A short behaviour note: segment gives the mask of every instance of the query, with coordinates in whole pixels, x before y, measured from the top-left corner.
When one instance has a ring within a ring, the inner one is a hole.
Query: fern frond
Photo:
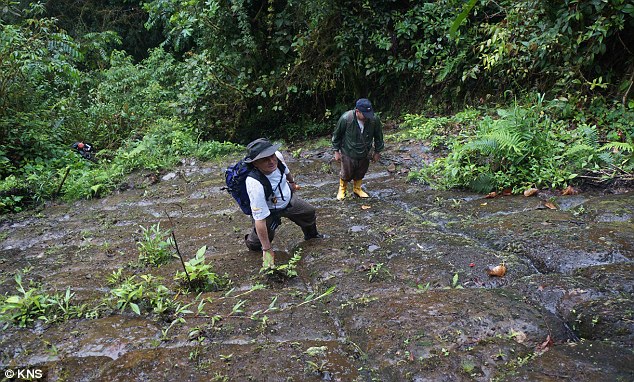
[[[516,133],[508,130],[497,130],[488,135],[489,137],[497,142],[500,147],[509,151],[513,151],[519,154],[523,152],[525,146],[522,138],[521,134]]]
[[[602,152],[597,156],[601,162],[609,165],[611,164],[615,164],[616,162],[614,157],[611,152]]]
[[[598,131],[596,125],[588,126],[587,125],[579,128],[584,144],[596,148],[599,146],[599,136]]]
[[[470,182],[469,187],[472,190],[478,193],[487,193],[492,191],[495,187],[495,178],[490,174],[486,173],[480,175],[475,179]]]
[[[471,151],[475,151],[480,152],[486,155],[496,152],[499,146],[497,140],[488,137],[485,137],[466,143],[463,147],[464,150]]]
[[[601,150],[615,150],[625,152],[634,153],[634,144],[626,142],[609,142],[601,147]]]
[[[577,154],[581,153],[585,155],[589,152],[595,152],[596,150],[595,148],[589,145],[585,144],[577,144],[570,147],[564,152],[564,156],[568,157],[572,157],[577,156]]]

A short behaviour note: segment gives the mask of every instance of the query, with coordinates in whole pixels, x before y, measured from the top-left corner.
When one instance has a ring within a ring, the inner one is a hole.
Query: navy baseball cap
[[[367,99],[366,98],[362,98],[358,100],[357,100],[355,108],[356,107],[366,118],[370,118],[370,119],[374,118],[374,113],[371,102]]]

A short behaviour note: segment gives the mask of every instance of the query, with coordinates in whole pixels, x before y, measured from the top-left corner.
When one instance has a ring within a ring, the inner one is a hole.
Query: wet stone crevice
[[[570,197],[545,192],[534,197],[508,196],[486,199],[481,195],[458,191],[435,191],[406,180],[407,169],[429,159],[430,153],[415,142],[391,145],[380,163],[373,163],[363,185],[372,198],[336,201],[337,171],[327,148],[290,148],[284,154],[301,187],[300,195],[318,208],[318,228],[330,238],[304,241],[301,230],[286,219],[278,230],[274,243],[278,264],[286,263],[296,252],[302,256],[295,278],[275,282],[259,273],[262,258],[244,247],[243,238],[251,223],[222,188],[225,163],[199,163],[190,159],[171,172],[156,174],[141,172],[131,176],[119,193],[101,199],[50,205],[39,211],[4,218],[0,224],[0,294],[17,295],[14,274],[23,273],[24,286],[37,281],[48,294],[74,292],[73,301],[96,308],[114,287],[107,280],[116,271],[127,277],[152,274],[168,289],[170,298],[192,313],[158,315],[141,306],[141,314],[102,308],[98,316],[51,323],[40,321],[25,329],[9,324],[0,337],[0,362],[3,367],[44,366],[50,381],[162,380],[185,381],[528,381],[537,380],[634,381],[634,305],[632,295],[634,288],[634,192],[584,192]],[[137,242],[143,238],[141,229],[160,222],[163,229],[172,228],[186,261],[203,245],[215,272],[232,281],[226,290],[199,293],[185,292],[173,275],[182,268],[177,258],[158,268],[138,264]],[[486,270],[503,263],[508,270],[503,277],[490,277]],[[557,209],[544,207],[549,200]]]

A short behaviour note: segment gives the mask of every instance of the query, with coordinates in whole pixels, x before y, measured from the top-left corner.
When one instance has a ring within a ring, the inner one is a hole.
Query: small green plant
[[[187,323],[185,319],[181,317],[177,317],[176,319],[172,320],[169,326],[161,330],[161,341],[167,341],[171,339],[168,335],[169,331],[176,325],[178,324],[182,324]]]
[[[424,285],[422,284],[418,284],[417,286],[417,290],[421,292],[425,292],[429,290],[430,288],[430,282],[428,282]]]
[[[380,277],[382,273],[391,276],[391,275],[388,270],[384,268],[384,263],[373,263],[368,270],[368,281],[372,282],[372,281],[377,279]]]
[[[222,374],[218,372],[215,372],[214,375],[210,381],[213,382],[227,382],[229,381],[229,377]]]
[[[280,265],[277,270],[284,273],[287,278],[292,278],[298,276],[297,269],[297,265],[302,258],[301,253],[302,251],[300,247],[295,253],[292,257],[287,264]]]
[[[457,273],[455,273],[452,279],[450,286],[444,288],[447,289],[463,289],[463,286],[459,284],[459,274]]]
[[[174,255],[171,249],[173,242],[169,230],[162,231],[160,228],[160,222],[148,228],[141,226],[143,237],[142,241],[137,243],[137,247],[139,251],[139,261],[156,266],[159,266],[168,262]]]
[[[213,266],[207,263],[205,258],[206,246],[202,246],[197,252],[194,258],[184,263],[186,272],[177,272],[174,279],[185,285],[190,289],[197,292],[216,291],[224,289],[230,284],[230,280],[226,276],[220,276],[213,271]]]
[[[53,357],[58,355],[58,348],[52,343],[50,341],[44,340],[43,342],[46,347],[46,350],[49,355],[53,356]]]
[[[197,346],[196,349],[195,347],[189,354],[189,360],[192,361],[196,362],[199,360],[200,356],[200,350]]]
[[[465,373],[470,375],[474,370],[475,368],[475,364],[470,360],[463,360],[461,363],[462,371]]]
[[[574,216],[581,216],[587,213],[588,212],[584,205],[579,205],[579,206],[571,210]]]
[[[283,280],[292,278],[297,277],[297,265],[302,258],[301,253],[302,251],[300,247],[295,253],[292,257],[287,264],[278,265],[271,268],[262,268],[259,272],[265,275],[271,277],[275,279],[279,279]]]
[[[322,359],[326,357],[328,348],[325,346],[321,346],[317,347],[311,347],[307,349],[304,353],[314,360],[307,360],[306,363],[310,372],[316,374],[320,375],[324,375],[327,371],[328,360]]]
[[[308,368],[310,372],[321,376],[327,372],[327,368],[328,362],[327,360],[312,361],[308,360],[309,361],[306,361]]]
[[[492,356],[493,359],[504,360],[506,358],[506,354],[501,350],[503,349],[498,349],[498,352]]]
[[[21,274],[16,274],[14,279],[17,285],[17,290],[20,294],[7,297],[0,304],[0,320],[8,323],[11,322],[21,327],[25,327],[31,325],[36,320],[45,316],[50,306],[49,300],[49,296],[43,293],[39,285],[33,285],[33,282],[27,289],[23,286]]]
[[[57,294],[49,298],[49,302],[51,305],[50,313],[42,318],[46,322],[53,322],[64,321],[73,318],[79,318],[83,316],[87,309],[85,304],[80,305],[76,305],[71,302],[74,296],[74,292],[72,294],[69,286],[64,294]]]
[[[123,312],[128,308],[138,315],[143,311],[150,311],[154,313],[163,315],[176,314],[183,314],[194,313],[186,308],[191,304],[182,305],[174,301],[171,297],[173,293],[165,286],[160,283],[160,279],[149,274],[139,276],[141,281],[137,281],[136,274],[123,280],[121,284],[111,290],[109,301],[116,301],[116,308]]]
[[[122,281],[122,268],[119,268],[111,273],[111,275],[107,277],[107,281],[109,285],[115,285]]]
[[[0,300],[0,322],[4,322],[7,324],[12,323],[20,327],[26,327],[31,325],[37,320],[41,320],[48,323],[57,322],[80,317],[85,313],[86,305],[74,305],[71,301],[74,296],[69,287],[64,294],[58,294],[51,296],[45,293],[40,285],[31,281],[28,287],[23,286],[22,275],[19,273],[14,276],[19,294],[6,297]]]

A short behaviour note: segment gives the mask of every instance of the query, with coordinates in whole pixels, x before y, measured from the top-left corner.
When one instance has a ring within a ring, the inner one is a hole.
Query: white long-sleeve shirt
[[[269,181],[273,190],[273,194],[267,199],[265,197],[264,187],[258,180],[248,176],[245,181],[247,192],[249,196],[252,213],[252,217],[256,220],[264,220],[270,215],[272,210],[285,208],[290,201],[292,195],[290,186],[286,180],[286,176],[290,171],[287,166],[281,153],[276,151],[277,158],[284,164],[285,168],[283,175],[278,168],[270,174],[265,176]]]

